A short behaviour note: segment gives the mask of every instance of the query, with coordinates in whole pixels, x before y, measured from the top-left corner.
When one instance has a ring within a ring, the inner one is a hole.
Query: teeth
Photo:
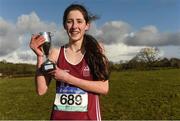
[[[78,32],[70,32],[73,34],[78,34]]]

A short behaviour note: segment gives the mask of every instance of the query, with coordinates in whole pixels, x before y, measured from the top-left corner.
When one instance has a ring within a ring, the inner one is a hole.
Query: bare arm
[[[87,91],[89,91],[100,94],[107,94],[109,90],[109,81],[107,80],[98,81],[88,80],[81,79],[76,77],[69,74],[68,73],[65,77],[64,81],[65,79],[65,83],[66,82],[70,84],[74,85]]]
[[[89,80],[81,79],[76,77],[61,69],[57,67],[56,70],[52,71],[51,74],[56,80],[62,81],[66,83],[71,84],[80,88],[84,90],[100,94],[107,94],[109,90],[109,81],[107,80],[99,80],[101,81],[97,80],[99,81]]]
[[[50,81],[50,77],[46,76],[44,76],[40,70],[40,68],[43,62],[43,57],[37,57],[37,61],[36,72],[35,79],[36,87],[36,91],[38,95],[43,95],[47,92]]]
[[[44,38],[41,36],[37,35],[33,35],[31,39],[30,46],[30,48],[34,51],[37,56],[36,74],[35,77],[36,91],[38,95],[43,95],[47,92],[49,84],[50,84],[50,76],[46,75],[43,75],[40,70],[40,68],[44,61],[43,59],[43,55],[42,51],[40,47],[44,42]],[[56,52],[55,54],[54,52],[54,56],[52,51],[51,51],[49,55],[51,60],[54,60],[55,63],[55,58]]]
[[[52,76],[57,80],[64,81],[66,83],[71,84],[87,91],[88,91],[100,94],[107,94],[109,90],[109,81],[107,80],[96,80],[98,81],[91,80],[87,80],[78,78],[72,75],[57,67],[57,69],[51,72]]]

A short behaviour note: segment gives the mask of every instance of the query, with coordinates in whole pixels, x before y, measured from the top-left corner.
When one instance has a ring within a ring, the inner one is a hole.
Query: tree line
[[[0,73],[2,77],[8,77],[6,76],[10,77],[8,76],[12,77],[10,76],[14,77],[19,76],[17,77],[21,76],[23,77],[26,76],[31,76],[35,74],[35,65],[31,64],[19,63],[15,63],[17,64],[8,62],[6,60],[2,60],[1,62],[0,60]]]
[[[110,62],[110,69],[113,70],[117,71],[132,70],[150,70],[170,68],[180,68],[180,59],[176,58],[166,59],[168,58],[164,58],[162,59],[152,63],[142,62],[132,60],[130,61],[125,62],[121,63],[123,62],[116,63]]]
[[[171,59],[165,58],[161,58],[160,56],[159,49],[154,47],[148,47],[140,50],[135,57],[134,57],[130,60],[125,62],[121,61],[118,63],[116,63],[110,62],[110,67],[111,71],[116,71],[133,70],[149,70],[167,68],[180,68],[180,59],[178,58],[169,58]],[[3,60],[1,61],[0,62],[0,76],[33,76],[35,73],[35,65],[31,64],[18,63],[16,64],[5,61],[7,60]]]
[[[110,62],[110,66],[111,70],[121,71],[124,70],[131,70],[129,69],[138,70],[151,70],[155,69],[170,68],[180,68],[180,59],[178,58],[171,58],[169,59],[165,57],[164,58],[160,57],[160,52],[158,48],[154,47],[148,47],[140,50],[135,57],[128,61],[124,62],[120,61],[121,62],[117,63]]]

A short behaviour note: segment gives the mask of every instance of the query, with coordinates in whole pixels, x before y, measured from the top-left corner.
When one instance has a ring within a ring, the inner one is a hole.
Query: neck
[[[76,52],[82,51],[83,47],[82,49],[82,42],[84,41],[70,41],[69,44],[69,49],[71,49],[71,51]]]

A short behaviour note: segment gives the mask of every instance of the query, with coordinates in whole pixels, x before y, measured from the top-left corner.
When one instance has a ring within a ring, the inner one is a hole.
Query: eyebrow
[[[79,18],[74,19],[77,20],[83,20],[85,19]],[[70,19],[66,19],[69,20],[73,20],[73,18],[68,18]]]

